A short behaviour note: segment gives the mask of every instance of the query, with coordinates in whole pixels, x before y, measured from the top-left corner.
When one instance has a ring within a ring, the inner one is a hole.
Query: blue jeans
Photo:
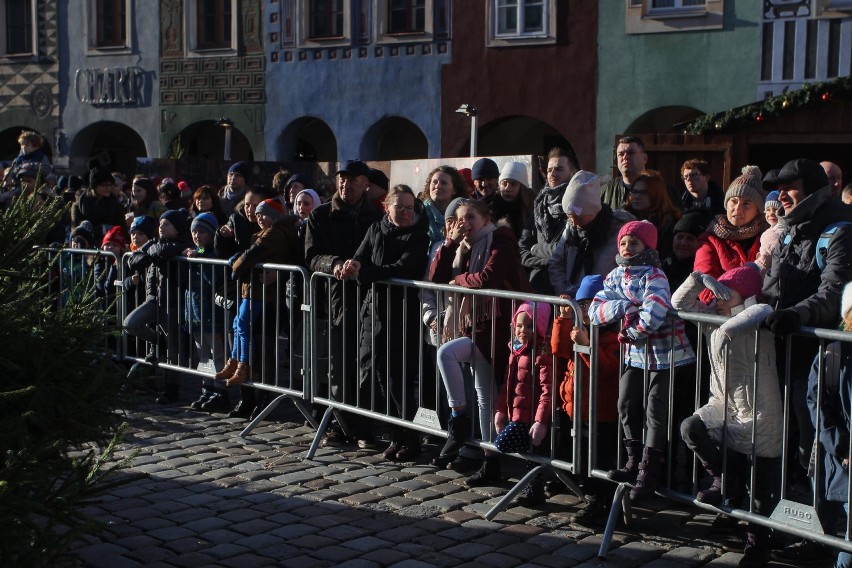
[[[252,326],[256,318],[260,317],[263,306],[263,300],[254,300],[243,298],[239,306],[237,317],[234,319],[233,328],[234,335],[231,358],[236,360],[241,363],[250,363],[251,355]]]

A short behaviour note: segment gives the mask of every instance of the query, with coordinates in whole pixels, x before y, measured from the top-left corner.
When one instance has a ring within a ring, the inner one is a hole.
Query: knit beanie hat
[[[472,191],[473,185],[473,180],[471,170],[470,168],[461,168],[457,170],[461,176],[465,181],[467,185],[466,185],[469,194]]]
[[[742,197],[751,201],[759,207],[764,201],[764,194],[762,190],[762,175],[760,169],[756,166],[748,165],[742,168],[742,174],[731,183],[724,197],[725,204],[731,197]]]
[[[180,209],[168,210],[160,216],[160,220],[166,219],[172,224],[180,235],[188,235],[190,231],[190,225],[187,210],[181,207]]]
[[[283,217],[285,213],[282,203],[278,199],[270,198],[272,199],[267,199],[258,204],[255,210],[256,214],[263,214],[270,217],[275,221],[277,221]]]
[[[191,231],[202,230],[214,236],[219,226],[218,221],[213,213],[207,212],[201,212],[192,221],[190,229]]]
[[[658,236],[656,227],[649,221],[643,220],[641,221],[631,221],[624,224],[617,235],[617,243],[619,243],[624,236],[629,235],[636,237],[648,248],[652,249],[656,249]]]
[[[449,218],[453,218],[457,216],[456,213],[459,207],[467,200],[464,198],[454,198],[450,203],[445,210],[444,215],[445,219]]]
[[[562,208],[566,214],[582,215],[598,213],[602,208],[599,178],[596,174],[586,171],[580,170],[570,180],[562,198]]]
[[[843,318],[849,311],[852,307],[852,282],[845,284],[843,291],[841,301],[841,317]]]
[[[383,189],[387,191],[389,187],[389,180],[386,174],[382,171],[374,168],[370,168],[367,177],[370,183],[377,185]]]
[[[250,169],[246,162],[242,161],[238,161],[231,165],[228,170],[228,173],[235,173],[240,175],[247,181],[249,178],[250,173]]]
[[[583,278],[575,295],[575,300],[577,301],[593,299],[598,292],[604,289],[604,279],[602,275],[595,274],[593,275],[588,275]]]
[[[82,248],[91,248],[94,244],[94,229],[92,224],[89,220],[84,220],[75,228],[70,237],[72,241],[76,238],[80,238],[85,240],[85,246]]]
[[[144,216],[136,216],[130,226],[130,232],[139,231],[146,235],[150,239],[154,237],[157,229],[155,220],[151,217],[142,215]]]
[[[474,163],[471,169],[471,175],[473,180],[498,178],[500,174],[500,170],[495,162],[489,158],[481,158]]]
[[[289,190],[293,183],[300,182],[305,188],[313,186],[313,181],[312,177],[307,174],[303,173],[298,173],[289,177],[285,184],[285,189]]]
[[[782,205],[780,201],[780,195],[778,191],[771,191],[766,197],[764,204],[764,210],[770,207],[773,207],[777,209],[781,209]]]
[[[722,276],[718,278],[718,282],[724,284],[739,293],[742,298],[746,299],[760,294],[762,289],[763,280],[759,270],[753,265],[748,264],[727,271]]]
[[[515,324],[519,315],[525,313],[534,322],[537,335],[541,338],[546,337],[550,320],[551,312],[550,305],[545,303],[538,303],[534,304],[530,302],[524,302],[517,307],[513,316],[513,324]]]
[[[102,242],[102,246],[108,243],[113,243],[123,250],[126,248],[126,238],[123,230],[121,226],[114,226],[105,234]]]
[[[499,176],[499,181],[508,180],[516,181],[525,187],[529,187],[529,177],[527,173],[527,169],[525,164],[518,162],[507,162],[503,166]]]
[[[114,179],[111,173],[105,169],[97,167],[90,170],[89,181],[89,188],[93,189],[97,186],[104,183],[114,184]]]
[[[696,237],[705,232],[711,219],[704,211],[693,211],[685,214],[674,226],[673,231],[673,235],[682,232],[686,232]]]
[[[321,204],[321,200],[319,196],[315,190],[311,189],[306,189],[299,192],[295,197],[293,202],[294,210],[294,214],[298,214],[296,206],[300,196],[304,195],[308,195],[312,200],[314,209]]]

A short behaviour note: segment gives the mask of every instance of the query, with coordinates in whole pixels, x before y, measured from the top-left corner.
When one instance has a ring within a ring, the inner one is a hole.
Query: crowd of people
[[[669,415],[709,478],[696,498],[704,503],[736,505],[751,492],[758,513],[768,514],[780,495],[783,380],[790,377],[795,456],[788,477],[804,479],[818,433],[826,463],[821,519],[830,526],[829,505],[846,501],[852,348],[835,348],[833,391],[820,393],[818,341],[804,337],[788,343],[787,336],[802,326],[852,329],[852,185],[843,189],[838,165],[798,158],[766,172],[751,164],[725,189],[711,179],[709,163],[695,158],[681,164],[679,184],[647,166],[648,156],[641,138],[623,137],[616,146],[618,174],[609,183],[581,168],[573,152],[556,147],[547,155],[543,189],[536,193],[527,164],[478,159],[467,170],[443,165],[429,172],[423,189],[391,184],[386,174],[354,159],[336,171],[336,192],[324,200],[309,175],[278,173],[269,191],[252,178],[249,163],[233,163],[223,188],[139,177],[126,181],[122,174],[93,166],[86,180],[63,175],[53,187],[38,139],[23,133],[20,159],[9,169],[0,205],[31,190],[68,201],[70,212],[49,238],[61,246],[109,251],[117,259],[130,250],[123,290],[145,289],[144,299],[125,317],[124,328],[150,345],[145,359],[155,365],[163,344],[170,363],[180,363],[181,350],[175,343],[181,332],[191,335],[195,360],[211,361],[216,372],[202,381],[202,393],[192,408],[214,412],[229,411],[228,386],[241,385],[241,398],[229,416],[254,417],[264,404],[246,383],[259,378],[253,355],[261,334],[256,325],[264,312],[286,310],[263,288],[277,285],[253,268],[263,262],[294,265],[330,276],[327,293],[317,296],[329,331],[327,396],[347,403],[368,400],[377,385],[388,393],[389,413],[410,421],[432,373],[438,376],[445,396],[447,440],[432,465],[471,472],[468,486],[491,484],[501,478],[500,453],[467,454],[465,442],[475,434],[505,453],[535,451],[551,433],[551,415],[570,421],[588,419],[588,400],[575,402],[574,345],[589,345],[589,325],[599,326],[598,459],[612,481],[632,483],[631,498],[651,496],[675,465],[665,463]],[[200,269],[191,269],[181,290],[167,260],[178,257],[226,259],[242,288],[230,322],[203,306],[214,292]],[[574,299],[583,311],[481,296],[413,294],[369,284],[395,278],[427,281],[473,290],[490,289]],[[348,429],[332,423],[323,443],[376,447],[373,421],[355,414],[347,416]],[[410,461],[422,453],[418,433],[394,426],[384,458]],[[769,530],[749,524],[742,566],[765,566],[770,553]],[[576,520],[605,513],[614,484],[579,477],[589,501]],[[713,313],[729,318],[723,326],[706,326],[707,340],[699,343],[695,327],[667,317],[672,308],[686,312]],[[803,540],[782,551],[795,561],[828,552],[815,543]],[[528,506],[545,502],[547,489],[539,477],[518,498]],[[98,260],[95,278],[112,295],[114,262]],[[178,380],[167,372],[161,403],[177,401]],[[625,462],[617,464],[613,452],[621,423]],[[736,466],[747,463],[758,470],[754,488]],[[706,384],[696,377],[696,359],[708,360]],[[703,387],[701,407],[693,413],[696,388]],[[556,479],[546,487],[550,493],[565,490]],[[758,357],[759,380],[752,381],[755,353]],[[837,565],[850,566],[850,557],[841,553]],[[756,432],[756,453],[751,450],[753,424]],[[468,400],[471,381],[476,400]]]

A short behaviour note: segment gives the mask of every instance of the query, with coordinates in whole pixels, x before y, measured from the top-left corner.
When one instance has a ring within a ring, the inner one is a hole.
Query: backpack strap
[[[839,228],[843,226],[852,224],[852,222],[846,221],[839,221],[828,225],[823,230],[816,244],[815,259],[820,272],[822,272],[826,265],[826,259],[830,242],[831,239]]]

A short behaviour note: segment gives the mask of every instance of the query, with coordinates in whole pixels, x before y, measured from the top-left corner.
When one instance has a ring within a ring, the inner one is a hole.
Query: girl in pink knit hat
[[[608,274],[604,281],[604,289],[596,294],[589,311],[590,320],[593,325],[606,325],[621,321],[621,329],[618,338],[624,349],[625,369],[620,379],[618,405],[628,462],[621,468],[608,471],[608,478],[614,481],[636,483],[629,496],[634,499],[653,495],[659,483],[667,439],[668,395],[672,362],[675,368],[696,361],[681,320],[671,323],[667,315],[670,308],[670,290],[667,277],[661,269],[657,249],[657,229],[649,221],[632,221],[625,224],[618,233],[617,267]],[[643,422],[646,428],[646,434],[643,442]],[[647,388],[645,382],[646,371],[648,376]]]

